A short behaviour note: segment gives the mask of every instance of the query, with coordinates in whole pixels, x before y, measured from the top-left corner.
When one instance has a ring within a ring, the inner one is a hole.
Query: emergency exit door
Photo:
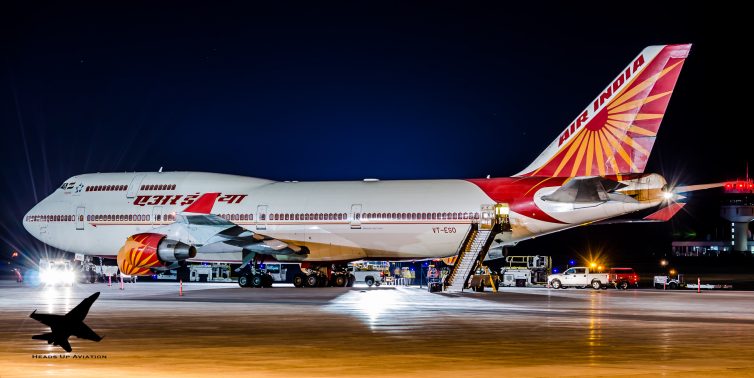
[[[351,211],[351,229],[361,229],[361,217],[362,205],[360,204],[352,204]]]
[[[76,211],[76,215],[75,224],[76,230],[84,230],[84,224],[86,215],[85,212],[85,207],[77,207]]]

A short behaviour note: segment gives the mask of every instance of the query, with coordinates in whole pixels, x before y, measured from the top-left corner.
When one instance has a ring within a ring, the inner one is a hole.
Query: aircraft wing
[[[251,231],[231,223],[232,226],[214,235],[208,242],[221,242],[225,244],[246,249],[261,254],[307,254],[308,250],[303,247],[287,243],[277,239]],[[211,217],[222,218],[213,215]]]
[[[235,224],[219,216],[210,213],[219,193],[205,193],[197,199],[195,203],[191,205],[178,215],[175,224],[166,226],[166,234],[173,234],[177,232],[187,239],[192,239],[203,245],[208,245],[218,243],[223,243],[227,245],[252,251],[261,254],[308,254],[308,248],[291,244],[282,241],[250,230]],[[162,231],[155,228],[156,232]]]
[[[86,324],[82,323],[71,333],[75,337],[80,338],[98,342],[103,338],[97,334],[90,328]]]
[[[63,315],[47,314],[37,314],[35,310],[30,316],[31,318],[36,320],[50,327],[57,324],[61,321],[64,316]]]
[[[94,302],[99,296],[101,292],[97,292],[86,298],[79,304],[67,314],[66,313],[65,317],[73,321],[78,321],[80,322],[84,320]]]

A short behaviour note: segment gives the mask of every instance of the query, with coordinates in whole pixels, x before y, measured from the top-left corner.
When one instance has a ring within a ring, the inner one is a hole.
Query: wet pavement
[[[71,288],[33,288],[5,281],[0,282],[0,377],[59,376],[96,377],[119,375],[148,376],[217,376],[240,375],[256,377],[321,376],[456,376],[659,376],[754,376],[754,292],[710,292],[637,290],[551,290],[539,288],[505,288],[499,293],[432,294],[415,287],[297,289],[289,286],[266,289],[242,289],[234,284],[184,284],[184,296],[178,296],[178,283],[127,283],[123,291],[105,284],[77,285]],[[72,354],[30,336],[48,331],[47,327],[27,317],[35,308],[40,313],[64,313],[95,291],[102,291],[85,322],[105,339],[98,343],[71,337]]]

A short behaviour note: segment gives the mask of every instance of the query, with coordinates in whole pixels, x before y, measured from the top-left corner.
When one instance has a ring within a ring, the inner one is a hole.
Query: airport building
[[[674,256],[718,256],[723,253],[729,253],[733,251],[754,253],[754,242],[749,226],[754,217],[754,180],[748,179],[748,173],[746,179],[725,183],[720,209],[720,215],[731,227],[723,227],[726,236],[723,240],[709,241],[672,241],[672,249]]]

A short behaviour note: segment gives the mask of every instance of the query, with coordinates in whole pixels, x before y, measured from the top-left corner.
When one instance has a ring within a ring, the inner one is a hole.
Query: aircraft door
[[[266,230],[267,224],[268,210],[268,206],[266,205],[258,205],[257,208],[257,216],[256,229],[259,230]]]
[[[127,198],[131,198],[135,197],[136,193],[139,189],[142,181],[144,179],[145,175],[141,174],[142,175],[136,175],[132,180],[128,188],[127,194]]]
[[[85,217],[86,217],[85,211],[85,207],[77,207],[76,211],[75,220],[75,224],[76,230],[84,230]]]
[[[495,205],[481,205],[481,214],[479,222],[479,226],[481,230],[491,230],[495,223]]]
[[[362,205],[360,204],[352,204],[351,209],[351,229],[361,229],[361,217]]]
[[[163,213],[163,207],[161,206],[155,206],[153,207],[152,218],[152,228],[155,228],[160,226],[162,222]]]

